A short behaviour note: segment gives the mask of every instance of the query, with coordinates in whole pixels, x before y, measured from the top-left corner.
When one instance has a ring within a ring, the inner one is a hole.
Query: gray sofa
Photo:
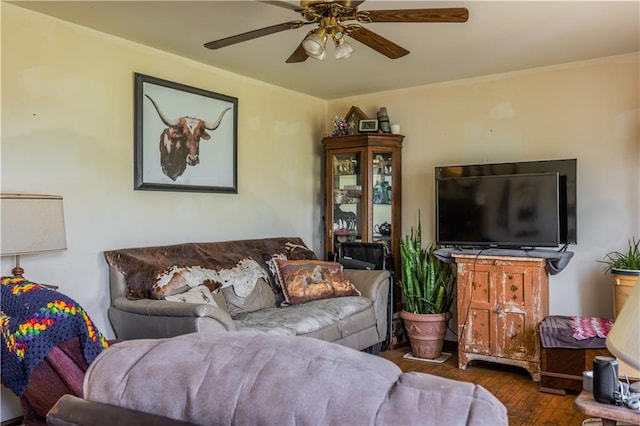
[[[109,268],[111,303],[108,314],[118,339],[166,338],[194,332],[216,331],[306,336],[340,344],[359,350],[378,351],[382,342],[388,339],[388,305],[390,278],[388,271],[363,270],[343,270],[344,275],[361,295],[341,297],[329,297],[283,307],[284,297],[274,265],[274,259],[315,261],[317,256],[298,238],[267,238],[261,239],[206,243],[189,243],[165,246],[122,249],[104,252]]]
[[[66,395],[48,412],[47,423],[54,426],[88,425],[95,426],[110,425],[283,425],[508,425],[506,407],[482,386],[415,372],[404,373],[393,363],[382,358],[312,338],[243,333],[193,333],[174,338],[125,341],[106,349],[88,368],[84,381],[84,399]]]

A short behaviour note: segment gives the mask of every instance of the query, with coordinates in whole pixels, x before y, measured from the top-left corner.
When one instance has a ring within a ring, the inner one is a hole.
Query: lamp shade
[[[636,284],[632,290],[626,302],[619,313],[612,328],[608,334],[606,340],[606,345],[609,351],[618,358],[635,369],[640,369],[640,284]]]
[[[0,255],[5,256],[63,250],[67,248],[66,241],[63,208],[63,200],[61,196],[51,195],[19,194],[12,194],[2,193],[0,197],[0,219],[1,223],[0,246]]]

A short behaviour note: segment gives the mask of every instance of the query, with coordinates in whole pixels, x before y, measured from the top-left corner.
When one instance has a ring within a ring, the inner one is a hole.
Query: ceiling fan
[[[210,49],[217,49],[282,31],[299,28],[306,25],[318,24],[317,28],[308,33],[286,62],[288,63],[303,62],[309,57],[321,60],[326,58],[325,44],[329,36],[335,44],[335,57],[340,59],[349,57],[354,50],[344,38],[349,36],[391,59],[396,59],[406,55],[409,51],[361,25],[376,22],[414,23],[419,22],[467,22],[469,11],[465,8],[442,8],[357,11],[364,0],[326,1],[302,0],[298,6],[282,1],[260,1],[264,3],[289,9],[300,14],[305,20],[291,21],[262,28],[213,41],[203,44]]]

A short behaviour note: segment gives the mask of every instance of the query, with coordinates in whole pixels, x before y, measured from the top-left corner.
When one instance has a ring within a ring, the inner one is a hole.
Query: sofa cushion
[[[342,264],[334,262],[307,260],[287,260],[275,259],[277,275],[287,304],[297,304],[319,299],[347,296],[360,296],[360,293],[344,275]]]
[[[235,321],[238,331],[249,331],[267,334],[284,335],[302,335],[314,337],[319,333],[326,337],[328,333],[333,341],[376,325],[376,320],[373,305],[369,298],[355,296],[311,301],[307,303],[293,306],[269,308],[242,314],[236,317]],[[343,320],[348,319],[348,330],[343,330]]]
[[[239,313],[250,312],[266,308],[271,308],[276,306],[276,298],[271,288],[263,276],[257,279],[259,280],[255,280],[253,288],[249,294],[238,293],[236,286],[224,287],[221,291],[225,299],[227,306],[227,310],[232,317],[236,317]]]

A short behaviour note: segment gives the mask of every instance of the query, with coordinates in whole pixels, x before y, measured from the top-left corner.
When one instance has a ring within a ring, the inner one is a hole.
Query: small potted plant
[[[399,313],[405,324],[413,355],[420,358],[434,359],[440,356],[448,321],[451,317],[450,309],[454,298],[455,277],[453,264],[449,264],[441,261],[435,256],[435,242],[426,248],[422,246],[422,234],[419,214],[418,228],[415,234],[412,226],[410,235],[406,235],[401,244],[402,275],[399,284],[402,290],[403,310]]]
[[[640,276],[640,240],[633,238],[628,241],[628,247],[625,252],[615,251],[605,254],[605,260],[601,261],[607,265],[606,270],[612,274],[614,281],[614,319],[620,311],[632,289],[637,282]]]

